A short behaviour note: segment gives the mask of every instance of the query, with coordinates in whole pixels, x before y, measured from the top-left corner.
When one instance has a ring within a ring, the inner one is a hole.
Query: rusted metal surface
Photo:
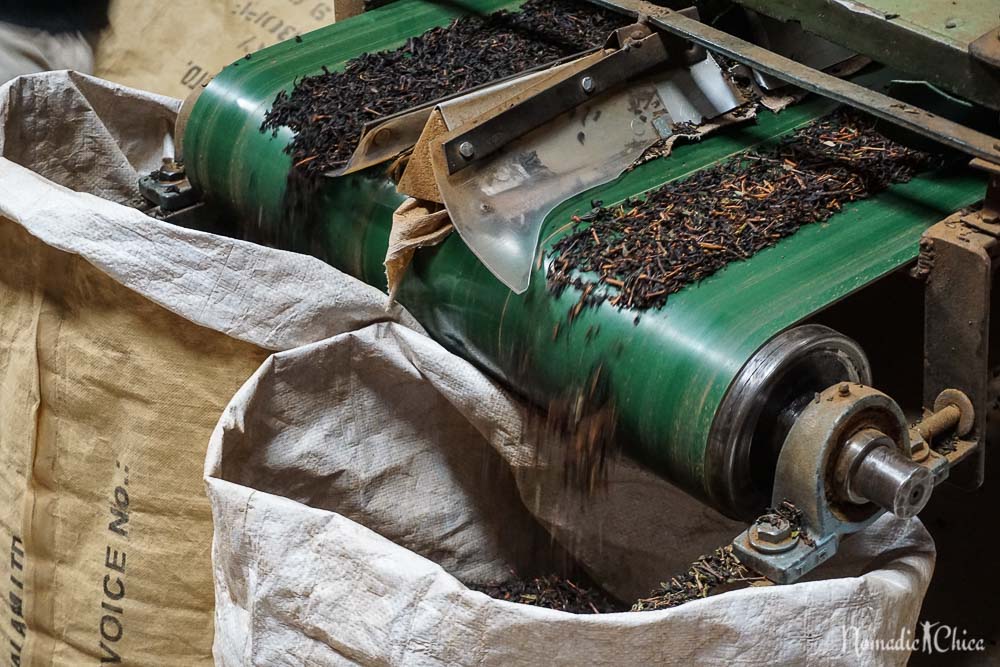
[[[938,427],[943,430],[952,429],[958,437],[967,436],[972,430],[975,424],[975,410],[969,398],[960,390],[948,388],[942,391],[934,401],[934,413],[927,418],[933,418],[933,423],[931,427]]]
[[[841,382],[815,395],[796,419],[784,442],[778,460],[771,507],[791,503],[800,514],[800,539],[789,549],[779,553],[760,549],[759,522],[733,539],[734,549],[741,561],[778,583],[794,582],[835,554],[843,537],[868,527],[881,513],[881,509],[872,503],[856,504],[844,494],[836,480],[835,471],[846,441],[853,435],[866,429],[875,429],[896,453],[908,456],[910,449],[909,437],[904,416],[896,403],[885,394],[864,385],[848,383],[848,392],[841,391]],[[756,533],[751,540],[751,531],[755,527]]]
[[[952,468],[979,451],[979,441],[967,438],[971,433],[975,425],[975,411],[969,398],[961,391],[954,389],[944,389],[934,401],[934,410],[910,428],[911,454],[913,460],[929,470],[934,478],[934,483],[938,484],[948,478]],[[937,449],[932,449],[931,443],[936,443]]]
[[[183,165],[170,158],[164,158],[162,164],[158,169],[139,179],[138,185],[140,192],[146,200],[158,207],[163,211],[168,212],[179,211],[197,202],[199,194],[192,186],[187,178]]]
[[[1000,22],[1000,3],[996,0],[929,1],[905,0],[734,0],[745,7],[783,21],[793,21],[807,31],[905,72],[910,73],[963,97],[995,109],[1000,108],[1000,72],[996,71],[1000,57],[1000,43],[988,38]],[[969,59],[970,52],[977,58]]]
[[[652,25],[747,65],[766,74],[796,85],[806,90],[857,108],[904,128],[939,142],[954,149],[990,162],[1000,164],[1000,140],[877,92],[806,66],[678,13],[642,0],[590,0],[605,6],[646,18]]]
[[[793,532],[792,526],[788,520],[779,516],[770,516],[758,521],[748,529],[747,539],[749,544],[754,550],[763,554],[779,554],[792,550],[799,542],[800,536],[797,532]]]
[[[988,403],[990,302],[994,257],[1000,249],[997,238],[963,223],[960,213],[929,228],[921,242],[921,251],[932,263],[925,290],[924,344],[925,367],[923,392],[925,409],[933,412],[939,395],[946,389],[958,389],[968,397],[974,409],[974,422],[970,433],[960,441],[956,450],[975,460],[952,471],[949,479],[962,486],[976,488],[982,483],[984,471],[984,447],[975,445],[984,441]],[[951,456],[954,463],[959,457]],[[938,443],[928,442],[933,447]]]
[[[961,414],[961,409],[954,405],[949,405],[941,410],[930,414],[918,423],[914,427],[924,439],[933,441],[938,437],[953,431],[958,424]]]
[[[1000,68],[1000,26],[990,30],[972,42],[969,46],[969,51],[971,55],[981,61],[995,68]]]
[[[1000,164],[992,163],[978,159],[971,162],[971,166],[986,172],[988,176],[987,190],[982,207],[978,213],[962,218],[966,224],[971,224],[974,219],[989,225],[1000,226]],[[992,231],[989,227],[988,232],[995,236],[1000,236]]]

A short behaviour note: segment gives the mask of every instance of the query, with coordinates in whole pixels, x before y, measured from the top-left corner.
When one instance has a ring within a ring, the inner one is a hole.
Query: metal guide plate
[[[492,157],[450,175],[441,155],[435,155],[434,166],[435,178],[454,225],[465,242],[498,279],[518,294],[528,289],[540,228],[546,216],[556,205],[585,190],[616,178],[658,140],[672,133],[671,124],[679,122],[698,123],[736,108],[745,101],[728,83],[714,59],[708,57],[693,66],[669,69],[615,92],[611,92],[562,115],[509,144]],[[446,121],[467,120],[470,114],[455,108],[459,103],[442,107]],[[481,96],[474,101],[481,105]]]

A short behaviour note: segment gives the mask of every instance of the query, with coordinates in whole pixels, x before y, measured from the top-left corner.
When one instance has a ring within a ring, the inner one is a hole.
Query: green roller
[[[802,360],[794,355],[813,349],[851,362],[831,372],[866,379],[865,357],[828,331],[791,329],[814,313],[916,258],[922,231],[952,212],[982,198],[983,180],[971,173],[930,173],[845,208],[826,224],[810,226],[770,248],[672,296],[664,308],[641,315],[604,305],[584,311],[568,326],[567,314],[580,297],[572,288],[555,298],[545,288],[545,265],[536,268],[528,291],[516,296],[483,267],[455,233],[439,247],[419,251],[400,290],[399,299],[441,344],[485,369],[517,391],[542,405],[588,383],[598,367],[618,414],[618,436],[629,453],[666,478],[733,517],[753,516],[770,495],[751,472],[749,442],[757,437],[745,431],[761,414],[743,415],[743,400],[770,387],[760,383],[762,369],[783,373]],[[266,228],[283,224],[289,159],[283,152],[291,133],[263,134],[258,129],[278,90],[291,88],[294,79],[340,65],[363,52],[393,48],[432,27],[446,24],[461,12],[488,12],[512,4],[485,0],[444,4],[425,0],[404,0],[262,51],[223,70],[201,93],[190,112],[183,135],[183,152],[189,177],[208,197]],[[324,224],[288,234],[290,249],[311,253],[371,285],[385,289],[383,262],[393,211],[403,200],[379,168],[328,181],[315,196]],[[613,182],[567,201],[547,218],[542,234],[544,246],[577,214],[588,212],[592,198],[612,203],[686,175],[794,130],[833,109],[829,102],[816,99],[777,114],[762,111],[759,121],[675,150],[671,157],[645,164]]]

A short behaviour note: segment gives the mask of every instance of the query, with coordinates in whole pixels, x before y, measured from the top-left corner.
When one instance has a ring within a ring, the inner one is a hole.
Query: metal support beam
[[[615,32],[624,34],[625,43],[598,60],[581,68],[571,67],[554,80],[547,79],[532,87],[475,122],[470,127],[443,144],[448,173],[453,174],[492,155],[507,144],[535,129],[557,116],[591,100],[634,77],[669,61],[668,42],[670,38],[641,25],[635,25]]]
[[[866,0],[734,0],[738,4],[821,37],[976,103],[1000,110],[1000,42],[996,37],[996,28],[1000,20],[1000,4],[993,0],[932,1]]]
[[[693,42],[707,49],[746,64],[759,71],[795,85],[808,91],[857,108],[894,124],[932,139],[961,152],[1000,165],[1000,140],[877,92],[804,65],[676,12],[653,4],[644,0],[590,0],[595,3],[637,17],[643,17],[653,26]]]

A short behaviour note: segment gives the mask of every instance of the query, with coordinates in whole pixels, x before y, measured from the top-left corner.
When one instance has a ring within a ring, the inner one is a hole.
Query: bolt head
[[[472,143],[468,141],[465,141],[460,144],[458,149],[459,153],[463,158],[470,159],[475,156],[475,149]]]
[[[757,523],[757,534],[760,540],[773,544],[781,542],[789,538],[792,532],[790,523],[786,519],[779,517],[773,517]]]
[[[841,383],[838,388],[838,394],[843,397],[849,396],[851,392],[849,383]]]
[[[586,93],[590,93],[594,91],[595,87],[595,83],[592,77],[588,76],[584,76],[580,82],[581,89]]]

